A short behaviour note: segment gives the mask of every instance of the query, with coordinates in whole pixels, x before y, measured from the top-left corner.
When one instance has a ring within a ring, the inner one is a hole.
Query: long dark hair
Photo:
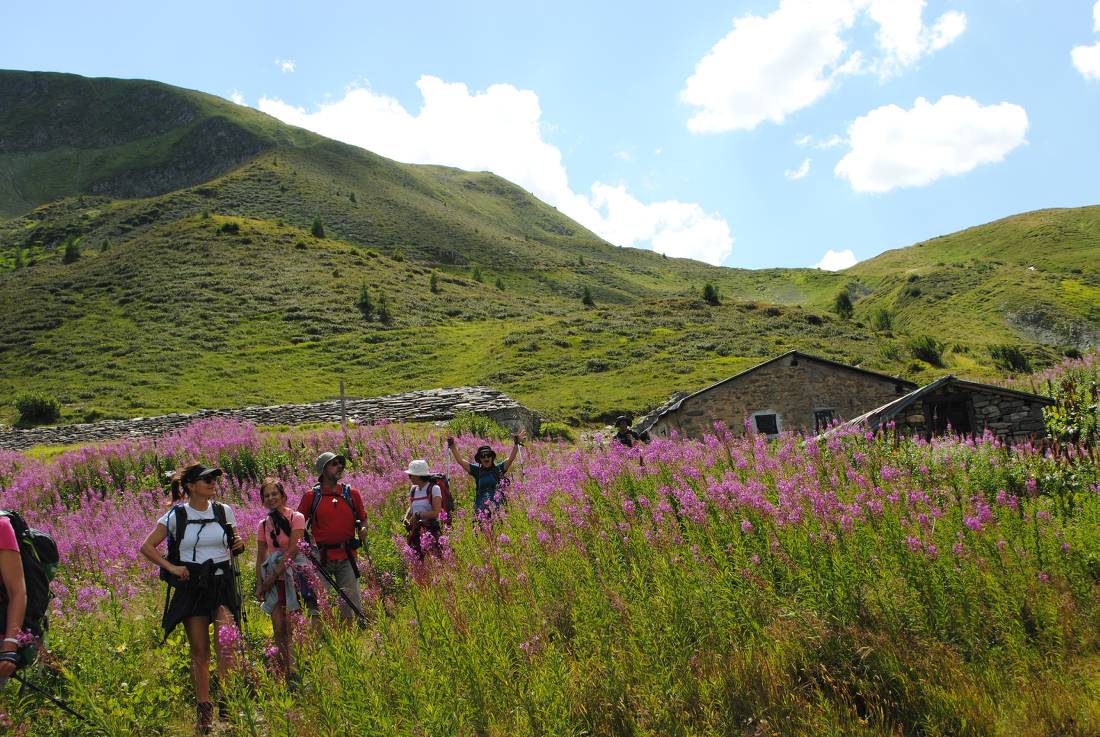
[[[172,474],[170,481],[170,490],[172,502],[175,503],[186,497],[190,496],[189,486],[191,482],[184,483],[183,479],[189,472],[202,466],[200,463],[192,463],[178,469]]]

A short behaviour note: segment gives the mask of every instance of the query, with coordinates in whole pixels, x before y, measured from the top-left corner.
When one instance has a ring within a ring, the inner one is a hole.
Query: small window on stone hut
[[[770,414],[758,414],[754,415],[754,421],[757,432],[769,435],[778,435],[778,418],[776,414],[772,413]]]

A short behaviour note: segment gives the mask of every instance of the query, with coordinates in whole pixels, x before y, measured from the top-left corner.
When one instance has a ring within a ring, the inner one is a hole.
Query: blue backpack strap
[[[307,524],[311,529],[312,525],[312,522],[315,516],[320,503],[321,495],[319,483],[312,488],[311,492],[313,495],[309,514],[307,517]]]
[[[362,526],[362,521],[351,495],[351,487],[347,484],[342,484],[342,496],[344,500],[348,505],[352,512],[355,521],[356,531]]]

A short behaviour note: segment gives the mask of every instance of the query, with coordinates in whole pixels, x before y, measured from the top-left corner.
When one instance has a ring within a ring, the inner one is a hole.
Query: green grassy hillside
[[[651,407],[675,391],[691,390],[793,347],[918,379],[943,372],[910,356],[908,338],[929,332],[947,343],[946,368],[968,375],[995,375],[988,344],[1017,343],[1040,365],[1069,345],[1095,341],[1099,208],[1030,214],[884,255],[839,274],[807,269],[730,270],[609,244],[515,185],[491,174],[399,163],[283,124],[261,113],[206,95],[157,83],[0,71],[0,169],[12,173],[0,187],[0,361],[0,420],[15,417],[6,401],[23,391],[40,388],[61,398],[66,420],[332,397],[341,376],[358,396],[468,382],[494,385],[549,415],[584,421]],[[376,305],[385,295],[393,320],[366,319],[356,305],[363,286]],[[829,312],[835,295],[846,287],[855,300],[855,317],[847,322]],[[708,306],[698,298],[707,281],[717,286],[723,304]],[[64,243],[79,238],[80,259],[63,264]],[[1044,259],[1027,263],[1028,243],[1038,243]],[[310,233],[316,216],[324,222],[324,238]],[[580,304],[587,288],[596,305]],[[886,311],[890,327],[872,317]]]

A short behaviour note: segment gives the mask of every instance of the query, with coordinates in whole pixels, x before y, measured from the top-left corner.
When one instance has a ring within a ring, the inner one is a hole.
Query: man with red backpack
[[[321,565],[348,599],[354,602],[360,602],[359,576],[355,552],[366,538],[365,514],[360,493],[346,484],[339,483],[347,461],[343,456],[326,451],[316,459],[315,466],[318,482],[311,491],[304,495],[297,510],[304,515]],[[346,622],[359,615],[341,595],[339,603],[341,616]]]

